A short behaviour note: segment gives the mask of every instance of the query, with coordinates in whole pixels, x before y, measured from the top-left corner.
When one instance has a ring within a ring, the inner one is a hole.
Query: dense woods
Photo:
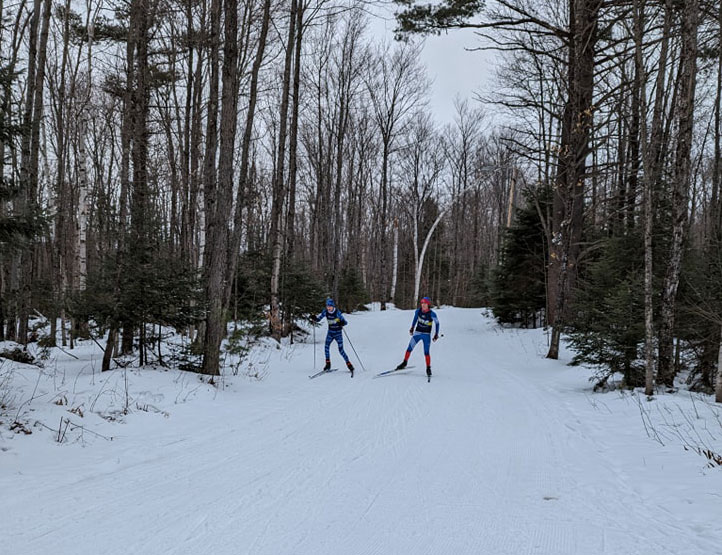
[[[324,295],[334,295],[346,311],[372,300],[411,308],[424,293],[440,305],[491,306],[502,323],[551,328],[548,357],[558,358],[561,338],[569,338],[578,362],[598,366],[598,386],[619,372],[627,386],[671,387],[682,370],[695,388],[722,394],[722,121],[722,3],[711,1],[499,0],[492,2],[450,0],[431,6],[398,0],[399,42],[383,43],[371,32],[369,12],[363,4],[299,0],[182,0],[76,1],[25,0],[0,6],[0,339],[72,343],[76,338],[92,336],[104,347],[103,370],[111,369],[113,358],[133,351],[141,364],[154,360],[160,326],[172,326],[192,340],[197,370],[213,376],[221,372],[219,353],[231,320],[258,320],[277,340],[293,332],[295,321],[316,310]],[[439,124],[428,102],[430,78],[420,61],[420,35],[456,28],[476,28],[482,46],[500,50],[495,87],[478,101],[458,99],[453,123]],[[53,327],[47,338],[36,331],[45,320]]]

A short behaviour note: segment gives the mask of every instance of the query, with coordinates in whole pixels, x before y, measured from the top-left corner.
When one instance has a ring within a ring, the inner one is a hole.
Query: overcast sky
[[[494,76],[494,53],[487,51],[468,51],[468,49],[478,47],[480,43],[478,37],[470,30],[455,30],[440,36],[430,36],[425,39],[422,54],[422,59],[433,82],[430,94],[430,107],[435,118],[441,124],[452,122],[454,117],[454,99],[456,95],[475,103],[474,92],[487,90],[492,85]],[[391,2],[376,7],[377,16],[372,19],[371,31],[375,36],[384,37],[391,42],[396,24],[393,13],[396,8]]]

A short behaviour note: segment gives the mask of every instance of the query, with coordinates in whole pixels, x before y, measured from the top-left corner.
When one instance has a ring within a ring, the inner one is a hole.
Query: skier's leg
[[[407,362],[413,350],[418,342],[420,338],[420,334],[415,333],[411,338],[406,351],[404,359]]]
[[[414,333],[410,340],[405,353],[404,361],[407,362],[410,357],[413,350],[420,339],[420,334]]]
[[[343,336],[342,332],[338,332],[334,338],[337,343],[338,348],[339,352],[345,361],[347,368],[351,371],[351,376],[353,378],[354,368],[349,358],[344,349],[343,342]]]
[[[330,331],[327,334],[325,342],[325,357],[326,363],[324,368],[327,370],[330,369],[330,345],[332,341],[333,337]]]
[[[423,334],[424,352],[425,356],[427,375],[429,376],[431,375],[430,352],[430,348],[431,338],[430,334]]]
[[[337,343],[338,348],[339,352],[347,364],[347,366],[349,362],[349,358],[346,353],[344,349],[343,342],[343,337],[342,332],[338,332],[334,338]]]
[[[404,369],[406,367],[411,354],[415,346],[418,341],[418,337],[416,332],[411,338],[404,356],[404,360],[395,368],[398,370]]]

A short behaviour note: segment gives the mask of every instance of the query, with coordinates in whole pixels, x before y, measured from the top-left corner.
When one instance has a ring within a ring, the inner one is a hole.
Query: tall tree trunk
[[[229,236],[228,225],[232,207],[235,141],[237,125],[238,95],[239,80],[238,73],[238,0],[224,0],[224,38],[223,55],[220,142],[217,185],[214,197],[214,210],[208,214],[209,224],[208,244],[205,257],[207,282],[206,289],[208,303],[204,346],[203,373],[214,376],[220,374],[220,345],[226,334],[227,284],[227,264]]]
[[[379,226],[380,238],[378,255],[380,259],[380,272],[381,310],[386,310],[387,294],[386,286],[387,260],[387,253],[386,238],[387,234],[388,192],[388,171],[390,152],[390,145],[391,139],[389,133],[382,133],[383,148],[382,155],[381,182],[381,210]]]
[[[87,110],[81,110],[79,117],[78,158],[78,184],[79,192],[77,222],[78,227],[77,238],[77,282],[76,284],[78,292],[85,292],[87,276],[87,242],[88,220],[88,203],[87,201],[89,190],[86,143],[85,143],[88,126],[87,125]]]
[[[116,263],[116,271],[114,287],[114,296],[116,303],[120,302],[123,272],[126,258],[128,207],[128,197],[131,186],[130,182],[131,154],[135,109],[135,96],[134,85],[136,77],[136,51],[139,40],[139,26],[136,22],[136,11],[131,3],[131,14],[126,42],[125,77],[126,84],[123,94],[123,106],[120,136],[121,145],[119,177],[120,184],[118,216],[118,229]],[[127,322],[121,322],[123,330],[120,346],[122,354],[127,354],[132,351],[133,343],[133,326]]]
[[[712,177],[712,191],[709,203],[709,218],[706,231],[704,248],[707,265],[707,279],[710,284],[708,291],[714,296],[715,287],[722,279],[722,271],[720,257],[722,250],[722,184],[722,129],[721,125],[722,95],[722,49],[718,53],[716,90],[714,108],[714,157]],[[714,387],[714,373],[716,365],[715,359],[720,351],[720,337],[715,331],[707,331],[703,344],[701,360],[702,382],[706,388]],[[720,3],[718,14],[718,32],[722,32],[722,3]],[[717,307],[720,308],[720,299],[717,299]]]
[[[52,265],[55,275],[53,289],[54,300],[60,304],[65,305],[66,290],[61,285],[65,280],[63,274],[66,270],[63,260],[63,252],[67,231],[65,201],[70,196],[66,190],[67,184],[65,172],[67,151],[69,142],[66,134],[66,78],[69,55],[70,33],[70,1],[66,0],[64,7],[62,27],[62,34],[63,46],[59,71],[60,75],[55,113],[56,125],[56,170],[55,191],[51,198],[55,206],[48,206],[48,212],[53,215],[53,227],[50,240],[55,244],[51,255],[53,259]],[[51,313],[51,340],[54,345],[57,329],[57,314],[54,309]]]
[[[398,252],[399,230],[399,225],[397,217],[393,224],[393,245],[392,268],[392,278],[389,298],[391,303],[395,303],[396,290],[397,286],[398,268]]]
[[[301,68],[301,56],[303,33],[304,0],[300,0],[297,11],[294,69],[292,98],[293,106],[291,115],[289,145],[289,187],[286,240],[287,256],[292,260],[295,255],[295,231],[296,207],[297,161],[298,129],[299,115]]]
[[[635,69],[632,90],[631,110],[632,110],[630,127],[628,132],[629,142],[629,160],[630,164],[627,182],[627,197],[625,200],[625,213],[626,227],[625,232],[630,235],[635,227],[635,221],[636,199],[638,186],[640,166],[640,131],[642,114],[641,109],[641,96],[643,92],[641,85],[642,74],[644,71],[644,66],[638,66],[635,62]]]
[[[548,287],[550,322],[553,326],[548,358],[557,359],[565,315],[575,284],[583,221],[583,204],[586,167],[593,118],[594,52],[597,40],[597,27],[601,0],[570,0],[570,20],[568,76],[569,96],[565,107],[557,175],[554,187],[553,215]]]
[[[151,0],[134,0],[131,6],[131,18],[137,28],[137,40],[135,56],[136,67],[132,93],[131,132],[132,186],[130,200],[130,235],[133,247],[132,260],[144,266],[151,262],[151,233],[150,229],[151,209],[151,198],[148,168],[149,140],[148,118],[149,114],[151,68],[149,62],[150,31],[155,7]],[[139,339],[140,365],[145,364],[145,321],[141,318]],[[141,291],[141,299],[148,293]]]
[[[673,386],[675,375],[675,369],[673,361],[675,309],[688,216],[688,200],[691,177],[691,154],[694,120],[694,106],[696,94],[696,77],[698,46],[697,38],[699,22],[699,0],[690,0],[685,3],[682,21],[682,44],[680,56],[679,79],[679,93],[677,99],[678,132],[675,159],[672,204],[673,219],[672,226],[672,240],[667,269],[663,285],[660,315],[658,381],[669,387]]]
[[[643,40],[644,18],[646,4],[645,0],[635,0],[634,26],[635,46],[635,88],[639,88],[640,96],[640,111],[645,115],[641,118],[640,126],[642,157],[645,170],[645,176],[643,183],[644,249],[644,293],[645,315],[645,394],[649,396],[654,394],[654,323],[653,300],[653,225],[654,211],[652,190],[654,183],[652,177],[649,172],[650,166],[646,119],[646,83],[643,79]],[[660,56],[660,64],[666,64],[666,46],[668,39],[668,33],[663,36],[664,43],[662,49],[663,56]],[[667,66],[660,65],[658,72],[658,80],[663,78]]]
[[[659,185],[661,166],[661,156],[663,140],[663,121],[665,101],[665,87],[672,16],[671,0],[666,0],[662,36],[655,87],[656,92],[653,109],[651,135],[647,129],[647,121],[646,116],[641,117],[640,124],[642,159],[644,167],[643,187],[644,191],[644,259],[645,263],[644,278],[645,329],[645,395],[654,394],[655,367],[655,346],[653,284],[653,230],[655,206],[655,190]],[[636,0],[635,7],[635,75],[640,81],[640,112],[646,115],[646,82],[642,81],[643,55],[643,39],[644,17],[646,5],[645,0]]]
[[[193,268],[200,268],[200,247],[199,234],[200,230],[198,209],[201,184],[202,144],[202,124],[204,80],[203,64],[204,60],[203,49],[198,45],[196,49],[197,55],[195,70],[192,71],[191,60],[189,55],[189,72],[193,71],[192,83],[187,86],[189,97],[192,90],[192,100],[186,105],[190,112],[190,124],[188,144],[188,157],[189,171],[187,204],[185,208],[186,229],[185,248],[187,258]],[[192,5],[188,6],[189,28],[192,32]],[[204,30],[206,15],[204,2],[200,26]],[[189,36],[195,33],[189,32]]]
[[[234,281],[236,273],[242,234],[242,224],[243,212],[247,207],[248,192],[250,179],[249,169],[253,128],[255,119],[258,91],[259,74],[265,52],[270,21],[271,0],[264,0],[264,5],[260,32],[256,54],[251,69],[251,80],[248,94],[249,98],[246,114],[246,119],[241,148],[241,160],[238,190],[238,195],[236,199],[232,234],[229,246],[229,257],[226,298],[230,299],[231,285]]]
[[[283,248],[283,229],[282,222],[285,193],[284,175],[287,133],[290,82],[295,38],[296,16],[298,5],[298,0],[291,0],[290,16],[283,77],[283,86],[281,100],[278,142],[278,151],[276,173],[274,177],[271,219],[271,258],[272,262],[270,290],[270,329],[274,338],[280,340],[283,331],[280,313],[280,300],[279,296],[280,286],[281,263]]]
[[[203,194],[203,209],[200,215],[199,263],[203,270],[204,282],[207,290],[208,282],[212,279],[208,270],[206,247],[214,232],[216,203],[217,187],[216,161],[218,144],[219,83],[220,37],[220,27],[222,6],[220,0],[212,0],[210,11],[210,31],[207,39],[209,51],[208,57],[209,73],[209,93],[206,122],[205,147],[202,172]],[[206,336],[205,329],[207,323],[210,299],[206,298],[206,318],[201,324],[201,329],[197,337],[198,342],[205,341]]]
[[[31,25],[26,94],[26,105],[22,125],[21,153],[22,157],[20,178],[22,189],[20,201],[20,212],[27,216],[32,216],[38,213],[37,194],[39,173],[40,129],[43,112],[44,86],[49,25],[52,3],[48,1],[35,0]],[[18,340],[26,346],[28,339],[28,322],[30,307],[35,253],[31,250],[20,251],[17,265],[12,268],[17,272],[17,283],[19,287],[18,326]]]

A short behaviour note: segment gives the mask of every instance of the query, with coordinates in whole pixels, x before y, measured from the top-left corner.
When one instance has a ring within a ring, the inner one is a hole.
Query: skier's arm
[[[410,330],[409,330],[411,335],[413,335],[413,332],[418,320],[418,309],[417,309],[414,314],[414,318],[413,318]]]
[[[347,320],[346,320],[341,311],[337,309],[338,315],[338,319],[341,326],[344,326],[348,324]]]
[[[435,342],[437,340],[439,336],[440,326],[438,318],[435,312],[433,312],[432,315],[432,319],[435,324],[435,334],[433,338]]]
[[[326,316],[326,310],[324,309],[320,314],[314,317],[311,317],[315,320],[314,321],[318,323],[319,322]]]

